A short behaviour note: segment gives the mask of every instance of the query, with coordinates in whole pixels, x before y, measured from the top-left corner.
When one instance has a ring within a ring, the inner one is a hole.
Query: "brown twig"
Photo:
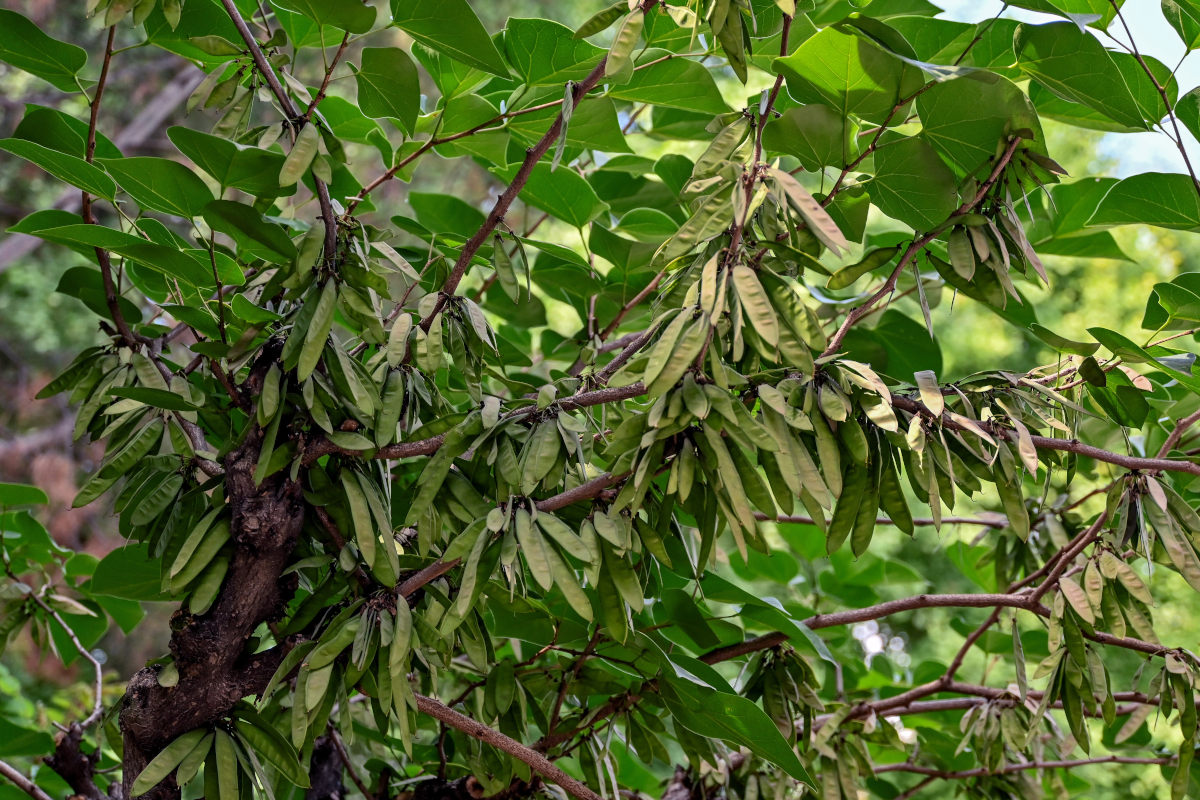
[[[1172,763],[1178,756],[1156,757],[1158,758],[1109,755],[1095,758],[1067,760],[1045,760],[1011,763],[994,770],[988,770],[984,768],[956,771],[947,771],[906,762],[882,765],[875,768],[875,774],[882,774],[890,772],[909,772],[949,780],[995,775],[1035,769],[1068,769],[1091,764],[1133,764],[1154,765]]]
[[[53,800],[53,798],[25,775],[7,762],[0,760],[0,775],[12,782],[16,787],[36,800]]]
[[[350,33],[346,32],[338,49],[324,72],[324,77],[317,93],[310,102],[301,116],[306,122],[311,120],[312,115],[321,101],[325,98],[327,89],[333,72],[344,53],[350,40]]]
[[[861,304],[852,310],[829,341],[821,357],[825,358],[837,352],[850,329],[860,320],[882,299],[892,292],[901,273],[923,248],[946,229],[971,212],[983,201],[1013,157],[1021,141],[1020,137],[1013,137],[997,161],[987,179],[982,183],[974,196],[958,207],[947,220],[925,234],[915,237],[905,250],[897,265],[882,286]]]
[[[416,694],[418,710],[446,724],[527,764],[531,770],[542,778],[558,785],[566,792],[579,800],[604,800],[601,796],[580,781],[566,774],[543,755],[525,746],[496,730],[472,719],[427,696]]]
[[[428,331],[434,319],[445,306],[446,298],[454,294],[474,256],[503,220],[504,216],[531,176],[536,165],[560,136],[564,123],[564,114],[560,111],[551,126],[538,142],[526,151],[526,156],[507,188],[500,194],[484,222],[471,238],[463,245],[455,264],[440,291],[438,300],[434,307],[421,322],[421,329]],[[572,109],[604,78],[607,56],[604,56],[586,77],[572,88]],[[658,0],[646,0],[641,6],[644,14],[657,4]],[[233,0],[222,0],[229,3]]]
[[[333,724],[329,724],[327,728],[330,739],[346,773],[350,776],[351,780],[367,800],[374,800],[375,796],[369,789],[358,774],[336,728]]]
[[[250,53],[258,72],[268,86],[295,131],[307,121],[300,113],[270,64],[233,0],[220,0]],[[313,181],[325,230],[324,241],[324,258],[327,266],[333,266],[337,256],[337,222],[328,188],[324,182],[314,174]]]
[[[995,518],[952,516],[948,516],[940,518],[940,524],[956,524],[980,526],[997,529],[1007,528],[1009,524],[1006,518],[999,515]],[[815,520],[811,517],[802,515],[771,515],[756,511],[755,518],[762,521],[771,521],[783,523],[815,524]],[[916,526],[932,526],[939,523],[931,518],[914,518],[911,523]],[[886,517],[879,517],[876,521],[876,525],[895,525],[894,521]]]

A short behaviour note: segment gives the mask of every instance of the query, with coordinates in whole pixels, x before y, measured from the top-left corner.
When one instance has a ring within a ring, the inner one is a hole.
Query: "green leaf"
[[[150,558],[147,544],[133,544],[113,550],[99,562],[87,586],[91,594],[112,596],[137,601],[153,601],[170,599],[162,592],[162,565],[160,559]]]
[[[178,411],[197,411],[199,407],[189,402],[179,395],[170,391],[146,387],[115,387],[109,390],[110,396],[128,398],[133,399],[153,407]]]
[[[763,145],[769,151],[789,154],[795,156],[806,170],[812,172],[826,166],[843,166],[851,160],[854,154],[853,140],[856,127],[851,120],[839,114],[826,105],[819,103],[812,103],[804,106],[789,109],[778,119],[770,122],[763,130]]]
[[[13,483],[0,483],[0,507],[9,507],[19,505],[45,504],[49,502],[48,498],[44,491],[35,486]]]
[[[1195,137],[1200,139],[1200,87],[1196,87],[1179,98],[1174,107],[1174,112],[1177,118],[1189,131]]]
[[[62,91],[73,92],[80,90],[75,77],[88,60],[86,51],[75,45],[59,41],[46,35],[32,21],[10,9],[0,9],[0,60],[43,79]]]
[[[1190,322],[1200,322],[1200,295],[1176,283],[1159,283],[1154,285],[1154,293],[1162,307],[1166,310],[1170,318]]]
[[[211,267],[174,248],[153,243],[133,235],[98,225],[77,224],[40,230],[32,233],[40,238],[61,244],[82,245],[101,248],[125,257],[167,276],[177,278],[192,286],[204,288],[213,284]]]
[[[503,78],[509,77],[508,68],[484,27],[466,0],[391,0],[393,24],[409,33],[416,40],[445,55]]]
[[[1192,230],[1200,228],[1200,200],[1195,183],[1188,175],[1161,173],[1144,173],[1121,180],[1110,189],[1088,221],[1088,226],[1111,226],[1133,224],[1143,224],[1179,230]]]
[[[509,62],[527,85],[561,85],[567,81],[578,81],[584,78],[605,54],[604,50],[588,42],[573,38],[572,30],[557,22],[541,19],[509,19],[504,40],[504,49]]]
[[[600,150],[611,153],[628,153],[633,152],[621,130],[615,102],[608,96],[590,96],[579,103],[573,112],[566,133],[566,141],[569,146]],[[526,146],[532,146],[544,135],[559,112],[559,107],[551,107],[511,117],[507,125],[515,140]],[[515,111],[540,102],[540,96],[531,92]],[[555,91],[555,96],[562,93]]]
[[[1078,26],[1085,23],[1105,30],[1117,13],[1117,9],[1110,0],[1014,0],[1011,5],[1045,13],[1071,17]]]
[[[1041,139],[1040,123],[1029,100],[1019,88],[1006,79],[991,73],[979,71],[956,79],[936,83],[918,98],[917,105],[922,124],[922,135],[959,175],[972,175],[1002,150],[1009,137],[1017,130],[1026,129],[1034,131],[1036,139]]]
[[[213,229],[225,233],[235,239],[240,249],[251,255],[275,263],[290,263],[296,255],[296,248],[282,226],[268,222],[251,207],[239,202],[227,200],[214,200],[203,209],[203,218]]]
[[[374,118],[387,117],[397,119],[406,132],[412,133],[420,107],[419,76],[410,56],[398,48],[364,48],[361,57],[361,65],[356,73],[359,106],[366,116]]]
[[[922,73],[861,36],[843,33],[829,26],[803,42],[791,55],[774,60],[773,68],[786,78],[790,95],[801,103],[823,103],[843,117],[850,115],[879,123],[890,115],[899,100],[915,92],[923,83]]]
[[[233,187],[257,197],[271,197],[286,196],[295,193],[295,186],[283,187],[279,185],[279,174],[285,159],[282,153],[238,144],[225,138],[182,127],[168,128],[167,134],[176,147],[198,167],[216,179],[222,188]]]
[[[183,164],[163,158],[149,157],[131,157],[114,159],[104,159],[99,162],[125,191],[143,208],[161,211],[186,218],[199,216],[203,207],[213,199],[212,193],[204,182]]]
[[[452,233],[460,235],[464,240],[474,233],[485,222],[486,216],[475,207],[460,198],[450,194],[417,192],[411,192],[408,196],[408,200],[416,215],[417,220],[430,231],[436,233]]]
[[[6,151],[31,162],[57,178],[86,191],[98,197],[111,200],[115,197],[116,186],[112,179],[99,168],[83,159],[23,139],[10,138],[0,140],[0,150]]]
[[[665,672],[661,695],[675,720],[694,733],[748,748],[757,755],[779,766],[794,778],[814,787],[813,780],[775,725],[758,705],[741,696],[714,691],[706,685],[700,685],[686,678],[667,678]]]
[[[541,161],[535,166],[529,179],[519,196],[527,204],[549,213],[575,227],[580,228],[595,218],[608,207],[600,200],[589,182],[572,169],[564,168],[552,170],[550,164]],[[507,180],[512,180],[517,168],[514,164],[505,176]]]
[[[165,779],[204,737],[206,730],[199,728],[186,733],[172,741],[146,765],[133,783],[132,792],[135,797],[144,794]]]
[[[303,15],[323,26],[329,26],[353,33],[365,33],[373,27],[376,19],[376,9],[357,0],[273,0],[274,4]]]
[[[52,736],[45,731],[32,728],[20,727],[4,717],[0,717],[0,757],[43,756],[54,751],[54,742]],[[21,793],[18,797],[25,797]]]
[[[908,137],[879,148],[875,155],[876,175],[870,186],[872,200],[882,212],[920,231],[929,231],[944,222],[957,207],[957,185],[954,175],[929,144],[919,137]]]
[[[25,139],[55,150],[82,158],[86,155],[86,144],[88,132],[88,122],[69,115],[60,110],[27,103],[24,115],[12,134],[13,138]],[[95,154],[98,158],[121,158],[121,153],[109,138],[97,130]]]
[[[1099,347],[1099,343],[1086,343],[1074,341],[1058,335],[1041,325],[1034,322],[1030,327],[1030,331],[1039,339],[1059,351],[1084,356],[1093,355]]]
[[[1128,53],[1110,51],[1109,55],[1137,104],[1144,120],[1161,120],[1168,106],[1164,104],[1155,80],[1167,95],[1169,103],[1173,103],[1178,93],[1178,84],[1170,68],[1150,55],[1135,56]],[[1040,115],[1081,127],[1098,130],[1121,132],[1135,132],[1144,130],[1144,126],[1119,123],[1100,111],[1062,97],[1036,82],[1029,85],[1029,94]],[[1153,82],[1145,72],[1147,67],[1154,76]]]
[[[1190,51],[1196,49],[1200,44],[1200,5],[1193,0],[1162,0],[1161,9],[1168,22],[1179,35],[1185,46]]]
[[[446,100],[468,93],[492,78],[488,73],[449,57],[419,42],[413,42],[412,55],[426,70]]]
[[[1122,73],[1107,50],[1095,37],[1068,21],[1041,25],[1023,24],[1017,31],[1014,47],[1022,70],[1064,99],[1082,104],[1100,112],[1112,120],[1135,129],[1146,130],[1150,128]]]
[[[709,70],[697,62],[683,58],[670,58],[639,69],[635,68],[628,83],[610,88],[609,95],[614,98],[710,114],[722,114],[729,110]],[[640,56],[639,61],[647,64],[669,54],[661,49],[649,48]]]

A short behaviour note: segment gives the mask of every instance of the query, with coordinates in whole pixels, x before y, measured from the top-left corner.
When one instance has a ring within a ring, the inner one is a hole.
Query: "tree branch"
[[[525,763],[539,776],[558,785],[568,793],[579,800],[603,800],[601,796],[580,781],[568,775],[552,763],[543,755],[519,743],[500,732],[476,721],[427,696],[416,694],[418,709],[422,712]]]
[[[944,222],[928,233],[914,238],[907,248],[891,274],[881,287],[861,304],[852,310],[829,341],[820,358],[826,358],[837,352],[851,327],[868,314],[873,306],[894,290],[897,280],[904,269],[921,250],[960,218],[972,212],[988,194],[1012,159],[1021,141],[1020,137],[1013,137],[986,180],[982,183],[974,196],[965,202]]]
[[[1039,769],[1068,769],[1091,764],[1131,764],[1158,765],[1172,763],[1178,756],[1169,756],[1156,758],[1109,755],[1095,758],[1068,760],[1051,760],[1011,763],[993,771],[982,768],[957,771],[947,771],[906,762],[879,766],[875,768],[875,774],[882,774],[890,772],[909,772],[949,780],[1005,774],[1026,770]]]
[[[317,93],[310,102],[301,116],[306,122],[311,120],[312,115],[320,103],[324,98],[333,73],[348,45],[351,33],[347,32],[334,56],[325,71],[321,85]]]
[[[996,529],[1003,529],[1009,526],[1008,520],[999,514],[995,518],[981,517],[947,516],[941,518],[940,524],[958,524],[979,526]],[[770,521],[782,523],[815,524],[815,520],[811,517],[800,515],[772,515],[759,512],[755,512],[755,518],[761,521]],[[932,526],[940,523],[930,518],[914,518],[911,523],[916,526]],[[886,517],[880,517],[876,519],[876,525],[893,525],[894,521]]]
[[[53,800],[53,798],[17,769],[5,761],[0,760],[0,775],[8,779],[18,788],[36,800]]]
[[[265,81],[287,117],[296,132],[307,120],[299,111],[266,58],[253,33],[249,28],[233,0],[220,0],[249,51],[258,71]],[[322,180],[313,174],[313,181],[325,228],[324,245],[326,266],[333,266],[337,255],[337,223],[328,188]]]
[[[1062,439],[1033,435],[1031,439],[1036,448],[1068,452],[1134,470],[1158,472],[1165,471],[1200,475],[1200,464],[1188,461],[1130,456],[1112,452],[1083,443],[1076,439]],[[920,414],[931,419],[937,419],[942,426],[954,430],[965,430],[965,428],[952,420],[937,417],[923,403],[901,395],[892,395],[892,407],[911,413]],[[995,427],[990,432],[1012,442],[1017,434],[1006,429]]]
[[[509,208],[526,184],[536,165],[560,136],[564,122],[564,113],[560,111],[551,126],[537,143],[526,151],[526,156],[510,184],[497,199],[483,224],[463,246],[451,272],[441,289],[439,298],[434,307],[420,323],[422,330],[428,331],[434,318],[445,306],[447,297],[454,294],[472,259],[503,219]],[[599,62],[587,76],[572,88],[572,110],[604,78],[607,54]],[[645,0],[641,5],[642,13],[646,13],[657,4],[659,0]],[[233,0],[222,0],[229,4]]]

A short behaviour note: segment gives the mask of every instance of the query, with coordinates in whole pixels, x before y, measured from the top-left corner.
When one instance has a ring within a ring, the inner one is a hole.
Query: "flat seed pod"
[[[174,740],[155,756],[138,775],[131,788],[136,795],[144,794],[167,777],[194,748],[199,745],[208,733],[206,729],[196,729],[183,734]]]
[[[291,150],[284,161],[279,174],[279,186],[284,187],[293,186],[299,181],[312,163],[317,154],[320,141],[320,132],[315,124],[309,122],[300,132]]]
[[[524,509],[518,509],[515,514],[515,531],[518,544],[532,575],[537,583],[544,590],[549,590],[553,584],[554,580],[549,561],[546,553],[547,545],[539,531],[534,528],[529,512]]]
[[[779,330],[774,309],[767,295],[753,270],[744,265],[740,264],[733,268],[733,280],[743,312],[748,317],[756,332],[762,339],[773,347],[779,344]]]
[[[646,16],[639,8],[628,14],[618,25],[605,65],[605,77],[616,83],[624,83],[628,81],[628,76],[632,74],[632,58],[634,49],[640,39]]]

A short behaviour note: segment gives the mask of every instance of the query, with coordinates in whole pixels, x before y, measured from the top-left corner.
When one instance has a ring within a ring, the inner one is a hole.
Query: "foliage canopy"
[[[1200,419],[1200,381],[1187,348],[1200,321],[1200,280],[1186,272],[1147,298],[1143,343],[1099,326],[1078,342],[1039,325],[1030,287],[1053,284],[1054,257],[1125,258],[1109,228],[1134,224],[1200,230],[1200,186],[1194,173],[1065,178],[1043,133],[1050,124],[1122,133],[1160,129],[1185,155],[1184,132],[1200,136],[1200,88],[1181,94],[1170,69],[1149,54],[1106,47],[1096,32],[1128,33],[1116,1],[1030,0],[1013,4],[1054,15],[1045,24],[947,22],[925,0],[758,0],[618,1],[577,26],[515,17],[491,34],[466,0],[137,0],[97,0],[88,9],[108,30],[101,64],[7,9],[0,12],[0,59],[90,103],[89,121],[35,105],[1,149],[85,193],[81,214],[43,208],[12,227],[87,256],[59,287],[95,313],[108,341],[85,351],[43,391],[79,405],[74,434],[103,444],[105,455],[75,503],[111,502],[128,544],[99,560],[57,547],[27,508],[45,499],[35,488],[0,484],[0,644],[27,630],[40,648],[95,667],[94,707],[53,739],[30,722],[0,720],[0,756],[46,762],[0,761],[0,772],[33,797],[340,797],[347,779],[367,798],[612,797],[623,791],[665,795],[909,797],[953,783],[967,796],[1028,798],[1086,788],[1074,767],[1119,762],[1161,771],[1173,796],[1196,795],[1196,654],[1156,634],[1155,614],[1171,592],[1200,589],[1200,469],[1192,426]],[[171,156],[125,156],[101,130],[108,70],[121,68],[118,39],[174,52],[207,72],[188,104],[216,121],[170,128]],[[1060,357],[1055,364],[944,379],[932,307],[976,303]],[[143,601],[175,604],[168,650],[117,689],[90,650],[109,625],[138,626]],[[371,201],[388,185],[462,161],[487,171],[488,196],[411,190],[404,214]],[[902,637],[883,643],[878,621],[917,614],[963,638],[945,657],[910,665]],[[1165,14],[1189,49],[1200,45],[1200,3],[1163,0]]]

